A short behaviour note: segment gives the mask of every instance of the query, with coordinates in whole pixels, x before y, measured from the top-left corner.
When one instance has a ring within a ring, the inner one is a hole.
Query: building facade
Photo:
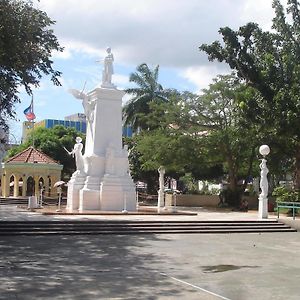
[[[45,196],[54,197],[56,196],[57,192],[53,186],[55,182],[60,181],[61,177],[61,173],[63,166],[59,164],[54,160],[42,152],[32,147],[28,147],[28,148],[12,157],[2,164],[1,169],[2,173],[0,185],[1,185],[1,197],[15,197],[38,196],[40,192],[41,188],[43,188]]]
[[[86,126],[87,128],[86,118],[85,114],[81,113],[71,115],[65,117],[64,120],[50,119],[46,119],[39,122],[33,123],[34,122],[24,121],[23,123],[22,138],[22,142],[26,142],[29,132],[33,129],[33,125],[34,123],[34,128],[41,127],[48,128],[52,128],[57,125],[61,125],[65,127],[70,127],[75,129],[79,132],[86,134]],[[133,133],[132,132],[132,127],[130,126],[123,126],[122,131],[123,138],[124,137],[132,137]]]

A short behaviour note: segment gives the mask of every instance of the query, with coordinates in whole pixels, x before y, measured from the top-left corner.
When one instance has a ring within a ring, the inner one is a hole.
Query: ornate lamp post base
[[[268,198],[266,197],[262,197],[260,194],[259,198],[258,213],[258,217],[261,219],[267,219],[268,217]]]

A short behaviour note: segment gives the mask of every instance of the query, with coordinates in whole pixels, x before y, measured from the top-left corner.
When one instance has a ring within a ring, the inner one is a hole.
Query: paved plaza
[[[295,233],[239,234],[189,234],[106,235],[56,236],[27,236],[0,237],[0,299],[154,299],[229,299],[233,300],[254,299],[299,299],[300,289],[300,258],[299,254],[300,244],[300,234]],[[228,213],[214,212],[198,209],[198,216],[176,216],[182,219],[255,219],[257,214],[236,212]],[[28,212],[21,212],[14,207],[4,206],[0,208],[0,220],[25,220],[63,218],[54,216],[44,216]],[[129,218],[129,216],[84,216],[83,218]],[[131,216],[135,219],[158,218],[155,216]],[[66,216],[64,218],[81,218],[78,216]],[[175,216],[159,216],[171,219]]]

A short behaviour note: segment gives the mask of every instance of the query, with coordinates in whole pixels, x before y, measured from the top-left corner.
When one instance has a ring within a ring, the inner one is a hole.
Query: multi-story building
[[[34,127],[37,128],[37,127],[52,128],[57,125],[61,125],[65,127],[71,127],[84,134],[86,134],[86,127],[87,127],[85,114],[81,113],[71,115],[65,117],[64,120],[48,119],[43,120],[39,122],[34,123]],[[23,124],[22,138],[22,142],[26,141],[28,134],[32,129],[33,128],[33,124],[32,122],[24,121]],[[124,126],[123,129],[123,136],[126,137],[131,137],[132,135],[132,130],[131,126]]]

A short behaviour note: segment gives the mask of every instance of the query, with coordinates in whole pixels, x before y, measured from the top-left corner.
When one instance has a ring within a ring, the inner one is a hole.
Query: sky
[[[54,86],[48,77],[43,78],[39,88],[34,89],[34,110],[37,122],[46,119],[62,119],[66,116],[83,111],[81,101],[74,98],[68,91],[71,87],[81,90],[86,82],[85,92],[95,88],[101,81],[102,65],[101,60],[106,56],[106,47],[111,47],[114,58],[114,73],[112,81],[120,90],[132,86],[129,80],[130,73],[135,72],[137,66],[142,63],[146,63],[152,68],[159,64],[159,82],[166,88],[174,88],[199,93],[210,84],[217,74],[231,73],[226,65],[216,62],[209,62],[205,53],[199,51],[199,46],[204,43],[209,44],[221,38],[218,32],[219,28],[227,26],[235,30],[249,22],[257,22],[264,30],[269,30],[274,13],[271,0],[127,0],[41,0],[34,3],[36,7],[46,12],[50,18],[57,22],[53,27],[54,33],[65,50],[61,53],[53,53],[54,68],[62,72],[60,80],[62,87]],[[10,138],[12,142],[20,141],[22,133],[22,122],[26,120],[22,111],[29,106],[31,99],[21,87],[20,91],[21,103],[16,106],[18,121],[11,121]],[[128,101],[128,96],[124,96],[123,102]],[[281,0],[284,5],[286,0]]]

